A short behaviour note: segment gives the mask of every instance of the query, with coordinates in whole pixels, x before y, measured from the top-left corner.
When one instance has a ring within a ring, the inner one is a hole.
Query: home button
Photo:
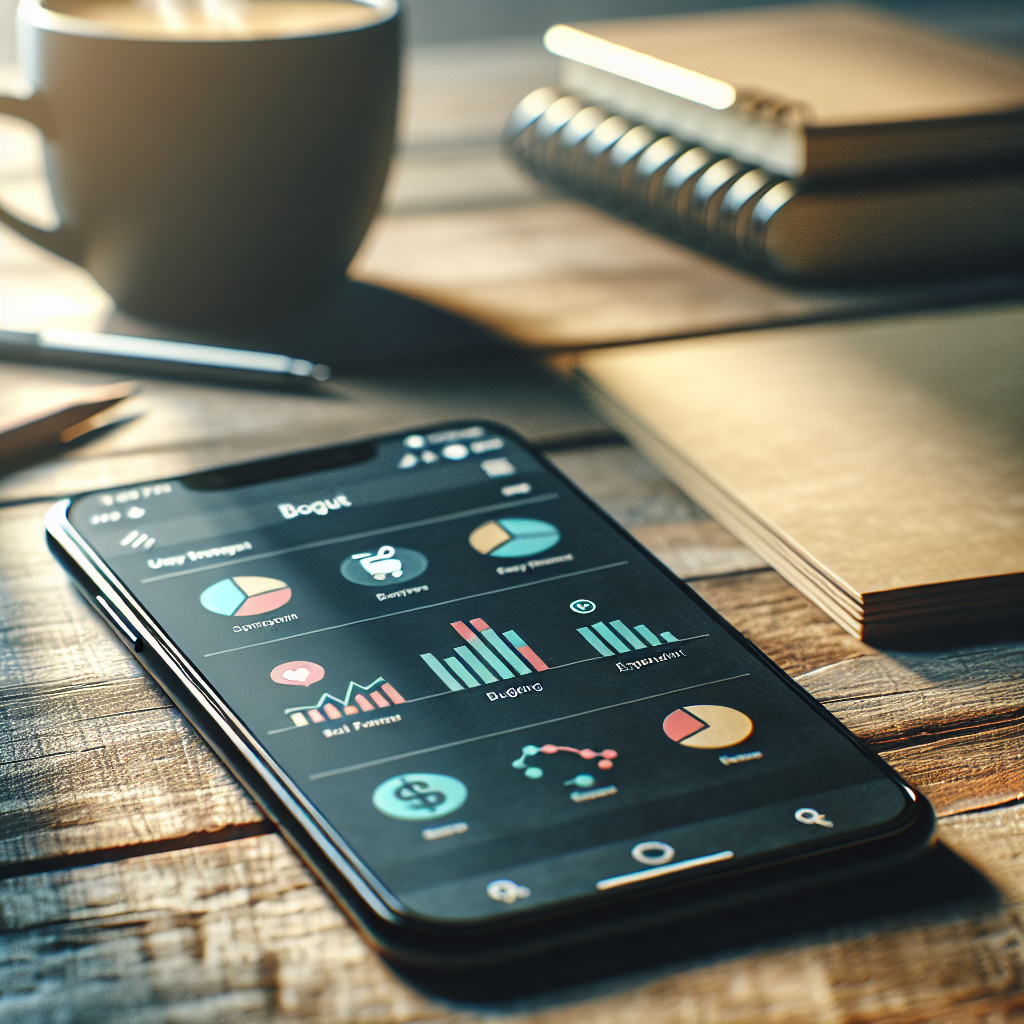
[[[645,841],[635,845],[631,851],[631,857],[639,863],[648,866],[657,866],[669,863],[675,855],[675,850],[665,842],[657,841]]]

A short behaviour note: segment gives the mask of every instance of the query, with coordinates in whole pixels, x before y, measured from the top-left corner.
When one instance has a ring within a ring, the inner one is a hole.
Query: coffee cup
[[[337,288],[377,208],[391,155],[397,101],[399,45],[397,0],[202,0],[49,0],[21,0],[17,15],[19,60],[30,91],[20,97],[0,97],[0,112],[32,121],[43,133],[47,172],[60,225],[49,232],[0,207],[0,220],[40,245],[85,267],[125,312],[153,321],[202,327],[237,326],[278,318],[324,300]]]

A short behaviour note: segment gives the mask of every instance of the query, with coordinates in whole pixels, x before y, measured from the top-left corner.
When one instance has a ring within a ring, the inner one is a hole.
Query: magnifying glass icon
[[[823,814],[812,808],[805,807],[797,810],[794,814],[794,818],[799,822],[808,825],[819,825],[823,827],[830,828],[834,827],[834,823],[826,818]]]

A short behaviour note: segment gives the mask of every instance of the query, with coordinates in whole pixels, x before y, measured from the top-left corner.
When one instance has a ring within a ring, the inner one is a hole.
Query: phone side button
[[[96,601],[104,611],[111,622],[120,634],[127,645],[137,653],[142,651],[144,647],[144,642],[134,631],[130,629],[124,621],[101,595],[96,595]]]

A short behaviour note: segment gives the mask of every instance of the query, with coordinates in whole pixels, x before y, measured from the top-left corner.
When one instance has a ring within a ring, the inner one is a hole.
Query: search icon
[[[799,822],[808,825],[818,825],[829,828],[834,827],[834,823],[826,818],[826,817],[813,808],[806,807],[798,809],[794,814],[794,818]]]

